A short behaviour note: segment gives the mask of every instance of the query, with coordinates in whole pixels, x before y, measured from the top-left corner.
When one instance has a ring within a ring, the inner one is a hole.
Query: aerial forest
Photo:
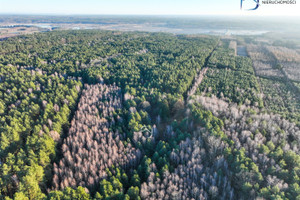
[[[179,35],[164,33],[104,31],[94,30],[66,30],[19,36],[0,41],[0,199],[9,200],[143,200],[163,199],[168,200],[194,200],[211,199],[230,200],[263,199],[300,199],[300,54],[294,49],[281,46],[264,45],[254,40],[247,43],[241,38],[225,39],[219,36],[199,35]],[[242,45],[248,55],[237,55],[237,49]]]

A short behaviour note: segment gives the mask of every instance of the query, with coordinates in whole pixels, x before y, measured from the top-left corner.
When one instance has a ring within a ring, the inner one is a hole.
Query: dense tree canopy
[[[87,30],[83,31],[56,31],[16,37],[0,41],[0,198],[22,200],[47,199],[51,200],[78,199],[124,199],[129,200],[152,199],[300,199],[299,183],[300,179],[300,130],[298,122],[299,106],[297,98],[298,81],[280,66],[280,62],[297,62],[297,55],[293,50],[293,60],[286,59],[282,48],[276,49],[269,47],[256,53],[252,52],[257,46],[248,46],[250,57],[236,56],[234,49],[239,42],[226,40],[211,36],[177,35],[162,33],[128,32]],[[280,82],[272,77],[262,76],[261,63],[272,66],[262,58],[276,61],[272,69],[286,78]],[[286,95],[280,98],[279,90],[285,90]]]

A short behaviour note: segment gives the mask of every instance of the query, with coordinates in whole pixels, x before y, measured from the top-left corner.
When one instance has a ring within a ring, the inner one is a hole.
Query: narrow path
[[[109,56],[103,57],[105,58],[100,57],[97,59],[92,60],[87,64],[89,68],[90,67],[96,65],[98,65],[105,61],[107,61],[111,59],[116,58],[124,54],[118,53],[115,54],[113,54]]]
[[[195,81],[192,87],[187,93],[187,101],[188,101],[190,97],[194,95],[197,90],[197,89],[201,83],[208,69],[208,67],[205,67],[199,72],[200,73],[196,76]]]
[[[193,96],[197,90],[197,89],[201,83],[208,69],[208,62],[213,53],[218,46],[219,46],[220,42],[220,40],[210,53],[208,57],[205,60],[204,67],[199,72],[196,76],[191,87],[187,92],[185,96],[185,103],[187,104],[191,96]]]
[[[101,57],[97,59],[93,60],[92,59],[88,65],[90,68],[93,65],[101,64],[102,62],[111,60],[111,59],[119,57],[123,55],[123,53],[117,53],[113,54],[109,56],[107,56],[103,58]],[[139,55],[144,54],[148,52],[148,49],[145,49],[138,51],[133,54]]]

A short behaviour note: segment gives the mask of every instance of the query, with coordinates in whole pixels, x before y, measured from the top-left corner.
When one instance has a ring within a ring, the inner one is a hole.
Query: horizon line
[[[293,17],[300,17],[300,12],[299,15],[274,15],[272,14],[264,15],[252,13],[248,14],[249,13],[237,13],[231,14],[233,13],[227,14],[222,13],[218,14],[217,13],[209,14],[86,14],[88,13],[83,14],[69,13],[70,14],[54,13],[0,13],[0,16],[6,15],[11,16],[149,16],[153,17],[153,16],[157,17],[161,16],[162,17],[168,17],[166,16],[173,17],[191,17],[210,16],[228,16],[237,17],[235,16],[244,17]]]

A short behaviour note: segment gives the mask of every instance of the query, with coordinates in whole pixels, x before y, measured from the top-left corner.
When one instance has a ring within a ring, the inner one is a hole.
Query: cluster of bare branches
[[[296,81],[300,81],[300,62],[296,63],[294,62],[281,62],[280,65],[281,65],[283,70],[289,79]]]
[[[231,173],[228,169],[228,164],[222,154],[226,146],[220,139],[210,135],[205,131],[199,129],[193,133],[192,139],[188,138],[180,143],[178,149],[173,149],[170,155],[171,164],[176,167],[174,171],[175,172],[165,171],[162,177],[158,177],[155,175],[157,171],[155,164],[151,164],[150,168],[151,170],[150,175],[147,180],[147,181],[142,184],[140,194],[142,199],[213,199],[217,198],[222,199],[234,199],[234,189],[232,188],[230,179]]]
[[[281,62],[281,61],[286,62],[300,62],[300,55],[295,50],[284,47],[274,46],[266,46],[266,49],[275,56],[277,60]]]
[[[284,77],[284,72],[288,79],[299,81],[300,79],[300,56],[298,52],[294,50],[283,47],[267,46],[263,47],[258,45],[248,45],[247,50],[253,62],[254,67],[257,75],[268,77],[276,77],[280,78]],[[283,71],[282,73],[281,68]]]
[[[271,77],[275,77],[279,78],[284,76],[283,75],[280,70],[276,68],[277,62],[274,56],[267,50],[261,46],[257,45],[247,45],[247,51],[249,55],[253,62],[253,64],[256,74],[260,76]]]
[[[205,68],[204,68],[199,72],[195,78],[194,84],[193,85],[191,89],[189,90],[187,94],[188,98],[195,94],[195,93],[197,90],[197,89],[201,83],[208,69],[206,66]]]
[[[252,60],[258,60],[263,62],[267,62],[274,61],[275,63],[274,56],[262,46],[260,45],[256,45],[251,44],[247,45],[247,51]]]
[[[272,64],[267,62],[263,62],[255,60],[254,62],[253,60],[253,65],[255,69],[256,73],[258,76],[267,77],[273,77],[282,78],[285,76],[279,71],[281,70],[275,69],[273,68]]]
[[[276,186],[282,191],[286,190],[290,184],[288,178],[280,177],[275,175],[285,171],[287,167],[274,158],[275,152],[281,151],[285,154],[299,155],[300,151],[300,130],[298,126],[279,116],[280,115],[269,114],[254,107],[244,105],[240,106],[233,103],[228,103],[214,96],[210,97],[200,96],[196,96],[190,103],[196,102],[201,104],[206,109],[212,112],[216,116],[224,120],[224,127],[223,131],[230,139],[234,141],[234,147],[237,149],[245,149],[245,155],[250,158],[259,168],[260,173],[263,175],[264,181],[263,181],[266,187],[271,186],[271,187]],[[276,172],[271,175],[267,174],[269,169],[273,167]]]
[[[220,118],[225,117],[225,133],[230,136],[238,135],[240,137],[244,137],[242,133],[246,131],[256,135],[255,131],[260,130],[264,130],[268,133],[263,136],[263,140],[260,142],[267,141],[272,141],[275,146],[279,146],[283,140],[290,142],[286,144],[286,150],[292,150],[296,153],[300,154],[300,141],[298,137],[300,136],[300,130],[298,126],[294,123],[292,123],[278,115],[266,113],[258,109],[259,108],[244,105],[240,106],[234,103],[228,103],[214,96],[210,97],[200,96],[196,96],[194,100],[190,102],[195,101],[201,103],[205,109],[209,110],[216,116]],[[236,145],[239,146],[239,144],[244,142],[237,142]],[[285,134],[281,134],[283,130]],[[292,141],[297,141],[296,143]]]
[[[122,106],[120,89],[116,85],[109,86],[102,84],[96,85],[85,85],[77,110],[71,124],[67,138],[65,138],[62,147],[63,157],[58,164],[54,164],[54,172],[53,183],[54,189],[62,189],[69,186],[73,187],[82,186],[90,189],[96,186],[101,180],[107,176],[106,169],[112,166],[119,166],[126,170],[137,166],[142,155],[139,149],[132,147],[130,143],[125,146],[122,141],[125,137],[125,133],[121,133],[117,131],[111,131],[117,120],[123,120],[118,116],[113,115]]]
[[[288,78],[292,80],[300,81],[300,54],[295,51],[295,50],[284,47],[267,46],[266,49],[275,57],[279,64],[279,65],[283,70]]]

